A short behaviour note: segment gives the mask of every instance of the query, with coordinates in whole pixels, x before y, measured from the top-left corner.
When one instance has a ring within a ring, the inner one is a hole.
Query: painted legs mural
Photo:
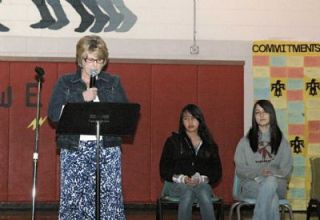
[[[81,19],[80,25],[73,30],[76,32],[84,32],[88,30],[94,33],[98,33],[102,31],[107,32],[115,31],[116,32],[128,32],[135,24],[137,20],[137,16],[128,8],[122,0],[66,0],[74,9],[79,15]],[[60,0],[31,0],[36,6],[41,16],[40,21],[30,25],[31,28],[38,29],[43,29],[58,30],[69,24],[70,22],[61,4]],[[5,32],[11,30],[0,23],[0,32]],[[47,5],[51,7],[54,14],[52,15]]]
[[[60,0],[47,0],[48,3],[53,9],[57,19],[55,23],[48,27],[48,28],[53,30],[57,30],[69,24],[69,20],[66,15],[64,10],[60,2]]]
[[[57,30],[65,26],[69,23],[69,21],[64,11],[60,2],[60,0],[32,0],[32,1],[36,6],[40,14],[41,18],[42,19],[38,22],[30,25],[31,27],[36,29],[40,28],[41,29],[46,28],[54,30]],[[56,19],[52,16],[47,5],[47,3],[51,6],[55,14],[56,18]]]
[[[0,32],[8,32],[9,30],[9,28],[0,23]],[[1,0],[0,0],[0,4],[1,2]]]
[[[110,17],[110,21],[107,27],[105,27],[104,31],[107,32],[113,31],[120,32],[126,32],[130,30],[136,22],[137,20],[137,16],[130,10],[126,7],[123,1],[124,0],[96,0],[96,1],[101,8],[103,8]]]
[[[110,32],[116,30],[116,29],[123,21],[124,17],[121,13],[117,11],[114,5],[111,0],[96,0],[97,4],[106,11],[106,12],[110,17],[110,21],[103,31],[108,32]]]
[[[92,0],[67,0],[80,16],[81,18],[81,22],[79,26],[74,30],[77,32],[82,32],[86,31],[92,24],[94,25],[90,28],[90,32],[92,32],[96,33],[101,32],[103,28],[107,23],[110,19],[109,16],[104,13],[103,12],[98,6],[96,1]],[[84,6],[85,5],[90,10],[92,14],[89,13]]]
[[[82,1],[91,11],[95,17],[95,22],[91,28],[90,27],[90,32],[97,33],[102,31],[105,25],[109,22],[110,18],[110,17],[101,10],[96,1],[92,0],[82,0]]]
[[[0,23],[0,32],[8,32],[9,30],[9,28]]]
[[[137,16],[130,10],[126,7],[122,0],[98,0],[94,1],[92,0],[67,0],[77,12],[81,18],[81,22],[78,28],[75,29],[76,32],[83,32],[87,30],[92,24],[95,21],[94,25],[91,27],[90,31],[96,33],[101,32],[103,28],[105,32],[117,31],[118,32],[126,32],[130,30],[137,21]],[[90,10],[94,17],[85,9],[84,4]],[[100,9],[101,7],[106,13],[106,14]],[[108,24],[105,28],[103,27]]]
[[[123,1],[124,0],[112,0],[113,3],[121,14],[122,14],[124,18],[122,23],[119,25],[115,31],[118,32],[126,32],[130,30],[133,27],[137,20],[137,16],[127,7],[125,5]]]

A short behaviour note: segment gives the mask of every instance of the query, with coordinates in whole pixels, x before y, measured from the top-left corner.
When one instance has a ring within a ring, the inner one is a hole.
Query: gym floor
[[[147,220],[155,220],[155,208],[143,208],[145,209],[137,208],[127,208],[126,211],[126,220],[140,220],[142,219]],[[6,210],[2,209],[0,212],[0,219],[15,220],[30,220],[32,215],[30,210]],[[35,220],[57,220],[58,218],[57,209],[51,209],[49,210],[42,210],[36,211]],[[177,212],[174,210],[169,209],[164,211],[163,216],[163,220],[176,220],[176,216]],[[306,212],[294,212],[294,220],[306,220]],[[252,210],[242,210],[242,219],[247,220],[251,219]],[[201,220],[200,213],[196,210],[193,214],[193,220]],[[228,210],[225,210],[224,215],[224,219],[228,220]],[[319,220],[315,213],[309,220]],[[285,220],[290,219],[286,213]],[[235,220],[235,215],[234,218]]]

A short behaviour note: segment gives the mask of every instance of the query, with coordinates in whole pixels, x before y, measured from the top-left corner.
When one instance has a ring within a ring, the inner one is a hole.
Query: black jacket
[[[173,133],[172,136],[167,139],[165,143],[160,161],[160,175],[163,180],[170,181],[172,182],[173,175],[178,174],[176,175],[182,174],[186,175],[190,177],[198,171],[201,175],[206,175],[209,179],[209,184],[213,184],[217,182],[221,178],[222,172],[221,163],[217,147],[209,144],[206,140],[202,140],[203,143],[200,148],[197,155],[196,154],[194,149],[189,138],[185,135],[181,134]]]

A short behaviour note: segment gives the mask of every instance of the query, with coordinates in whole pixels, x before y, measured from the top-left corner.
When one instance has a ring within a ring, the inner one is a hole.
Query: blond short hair
[[[82,59],[86,58],[88,53],[96,53],[98,59],[104,59],[107,63],[109,56],[109,54],[107,46],[105,42],[100,36],[94,35],[89,35],[81,38],[78,42],[76,48],[76,60],[78,65],[81,66],[82,62]]]

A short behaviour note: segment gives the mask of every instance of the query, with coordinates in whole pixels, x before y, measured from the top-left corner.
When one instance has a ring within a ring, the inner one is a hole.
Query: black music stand
[[[140,105],[135,103],[112,103],[90,102],[85,103],[69,103],[64,107],[56,132],[58,134],[77,134],[96,135],[97,144],[96,145],[96,219],[100,220],[100,141],[100,135],[117,136],[126,136],[131,137],[134,135],[137,123],[139,117]]]

